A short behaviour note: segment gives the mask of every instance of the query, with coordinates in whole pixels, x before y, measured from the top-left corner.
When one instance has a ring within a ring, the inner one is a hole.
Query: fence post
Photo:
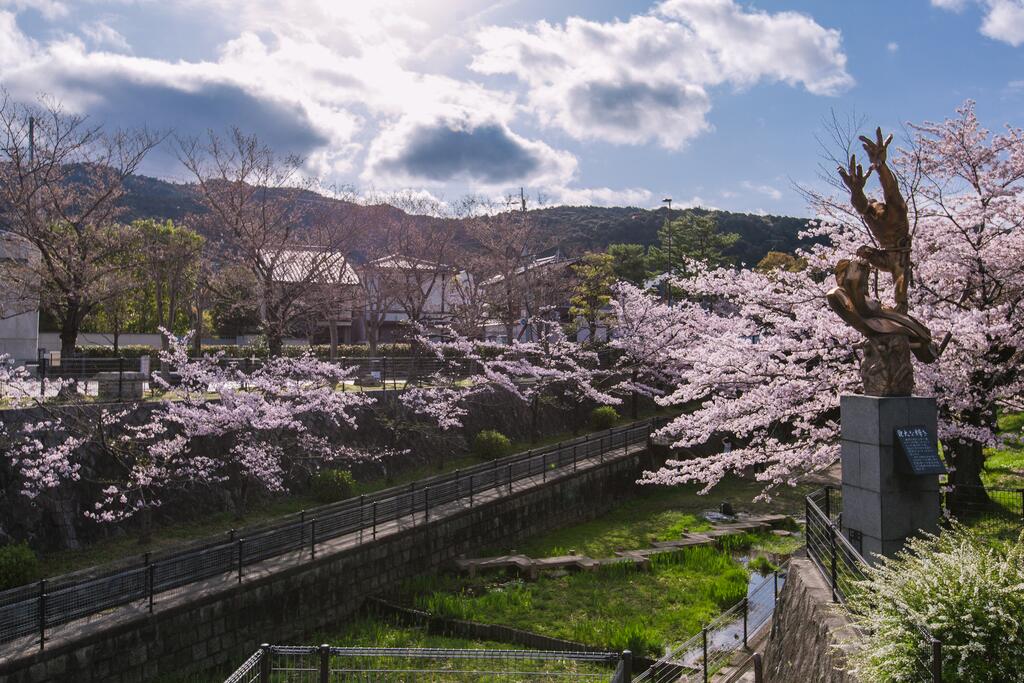
[[[473,508],[474,500],[474,483],[473,479],[474,475],[471,473],[469,479],[469,506]]]
[[[838,595],[836,583],[837,581],[837,559],[836,536],[836,530],[834,525],[829,522],[828,527],[831,547],[830,572],[832,595],[833,602],[838,602]]]
[[[825,497],[824,506],[824,513],[827,520],[831,523],[831,487],[826,485],[824,488]]]
[[[311,559],[315,559],[316,535],[316,518],[311,520]]]
[[[703,679],[704,683],[708,683],[709,678],[708,665],[708,657],[707,634],[707,628],[705,625],[702,629],[702,640],[703,662]]]
[[[244,539],[239,538],[237,542],[238,554],[237,577],[237,581],[239,584],[242,582],[243,564],[243,543]]]
[[[778,597],[778,569],[776,569],[773,574],[774,588],[774,598],[777,603]]]
[[[509,463],[507,468],[508,488],[508,492],[510,496],[512,492],[512,463]]]
[[[942,683],[942,646],[941,641],[933,637],[932,642],[932,679],[933,683]]]
[[[542,455],[542,482],[546,482],[547,474],[547,452],[545,451]]]
[[[622,671],[622,681],[628,682],[632,681],[632,654],[630,650],[625,650],[621,653]]]
[[[155,582],[155,576],[156,564],[149,564],[147,568],[148,598],[148,609],[150,614],[153,614],[154,604]]]
[[[272,667],[271,666],[271,655],[272,657],[271,646],[265,643],[260,646],[261,653],[259,677],[259,683],[270,683]]]
[[[429,515],[430,511],[429,506],[429,493],[430,487],[426,486],[424,489],[424,505],[425,523],[429,523]]]
[[[305,511],[304,509],[300,511],[300,549],[304,545],[305,535]]]
[[[44,650],[45,639],[46,617],[46,580],[42,578],[39,582],[38,609],[39,625],[39,636],[40,650]]]
[[[763,673],[762,658],[760,653],[754,653],[753,658],[753,663],[754,683],[763,683]]]
[[[1019,489],[1018,491],[1020,495],[1021,499],[1021,515],[1023,521],[1024,519],[1024,489]]]
[[[573,471],[576,472],[577,470],[577,444],[573,443],[572,453]]]
[[[749,601],[749,597],[744,597],[743,602],[743,646],[746,650],[748,646],[748,623]]]
[[[320,661],[319,662],[319,683],[329,683],[330,677],[330,646],[327,644],[322,644],[319,648]]]
[[[118,358],[118,400],[124,400],[123,391],[123,385],[124,359],[121,355]]]
[[[372,501],[372,537],[375,541],[376,538],[377,516],[377,501]]]

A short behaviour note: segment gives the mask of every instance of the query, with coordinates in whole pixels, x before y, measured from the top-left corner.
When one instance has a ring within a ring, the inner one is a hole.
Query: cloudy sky
[[[990,124],[1019,123],[1024,102],[1024,0],[664,0],[659,2],[580,0],[0,0],[0,83],[17,99],[48,93],[99,121],[122,127],[141,124],[186,135],[236,124],[279,149],[304,155],[310,171],[332,182],[381,191],[415,188],[449,200],[470,192],[499,196],[522,186],[554,203],[656,206],[668,195],[679,205],[697,204],[734,210],[803,214],[805,206],[792,185],[814,183],[821,153],[814,139],[831,113],[864,115],[885,127],[947,116],[967,97],[978,100],[981,117]],[[186,179],[168,150],[151,155],[146,172],[173,179]]]

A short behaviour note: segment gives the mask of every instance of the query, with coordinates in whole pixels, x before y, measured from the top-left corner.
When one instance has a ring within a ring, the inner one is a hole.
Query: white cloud
[[[82,33],[91,44],[99,48],[107,47],[118,51],[131,52],[131,47],[126,39],[121,33],[104,21],[99,20],[87,23],[82,26]]]
[[[980,29],[981,33],[993,39],[1007,43],[1014,47],[1020,46],[1024,41],[1024,0],[988,0],[988,11],[984,18]]]
[[[580,206],[633,206],[642,208],[651,206],[653,195],[652,191],[642,188],[629,188],[616,190],[608,187],[584,188],[562,187],[553,189],[549,193],[552,203],[558,204]]]
[[[745,190],[766,196],[773,200],[780,200],[782,197],[782,192],[773,186],[765,184],[757,184],[750,181],[744,181],[740,184]]]
[[[959,12],[965,9],[969,0],[931,0],[931,4],[936,7],[950,11]]]
[[[9,9],[19,12],[31,9],[37,11],[45,18],[49,20],[60,18],[68,15],[69,11],[67,4],[59,0],[0,0],[0,9]]]
[[[894,41],[890,41],[886,46],[886,48],[890,53],[894,53],[898,52],[900,47],[898,43]]]
[[[800,85],[813,94],[833,95],[852,85],[838,31],[821,27],[808,16],[793,12],[770,13],[748,9],[731,0],[668,0],[656,6],[650,13],[605,23],[572,17],[563,24],[538,23],[528,28],[489,27],[477,35],[478,52],[470,68],[484,74],[512,74],[529,85],[529,106],[544,126],[558,126],[577,139],[600,139],[628,145],[654,141],[669,149],[677,149],[710,127],[706,117],[711,107],[710,88],[725,84],[740,88],[764,81]]]
[[[995,40],[1017,47],[1024,43],[1024,0],[930,0],[933,6],[950,11],[959,12],[971,3],[979,5],[983,12],[983,19],[979,29],[982,34]]]

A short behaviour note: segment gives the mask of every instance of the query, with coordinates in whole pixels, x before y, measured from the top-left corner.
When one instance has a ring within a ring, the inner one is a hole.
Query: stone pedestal
[[[939,475],[915,476],[904,472],[899,462],[904,458],[894,432],[897,427],[924,426],[935,440],[937,432],[937,407],[934,399],[917,397],[878,397],[858,395],[843,395],[841,401],[842,521],[843,533],[868,561],[873,563],[876,555],[891,556],[903,547],[906,539],[922,531],[937,533],[941,514]]]

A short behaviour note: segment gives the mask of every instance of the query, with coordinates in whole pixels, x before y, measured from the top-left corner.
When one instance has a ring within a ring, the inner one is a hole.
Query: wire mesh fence
[[[851,607],[850,602],[856,598],[858,591],[867,590],[865,584],[867,563],[858,551],[842,533],[842,502],[840,492],[830,487],[825,487],[805,497],[805,531],[807,554],[829,584],[833,601]],[[909,680],[938,683],[942,682],[942,644],[920,624],[914,624],[920,635],[920,646],[914,655],[914,669]]]
[[[333,647],[327,646],[280,646],[264,645],[224,682],[227,683],[380,683],[429,681],[439,683],[488,682],[503,683],[591,681],[630,681],[631,657],[630,653],[551,651]]]
[[[176,551],[148,554],[131,567],[87,577],[70,575],[0,592],[0,644],[28,636],[37,636],[41,648],[45,646],[47,630],[80,618],[138,602],[152,611],[157,594],[199,581],[229,574],[242,583],[248,566],[285,554],[302,552],[314,559],[319,545],[349,535],[352,543],[371,542],[380,532],[427,523],[446,513],[463,510],[514,492],[517,485],[540,483],[557,474],[567,474],[583,463],[603,462],[610,454],[629,451],[633,447],[646,446],[652,431],[664,421],[647,420],[489,462],[291,515],[269,525],[227,534],[227,538]]]
[[[667,652],[633,680],[655,683],[707,683],[719,672],[731,664],[737,653],[748,651],[749,641],[771,618],[778,596],[788,572],[787,562],[770,574],[743,599],[702,627],[701,631],[682,643],[671,648]]]

